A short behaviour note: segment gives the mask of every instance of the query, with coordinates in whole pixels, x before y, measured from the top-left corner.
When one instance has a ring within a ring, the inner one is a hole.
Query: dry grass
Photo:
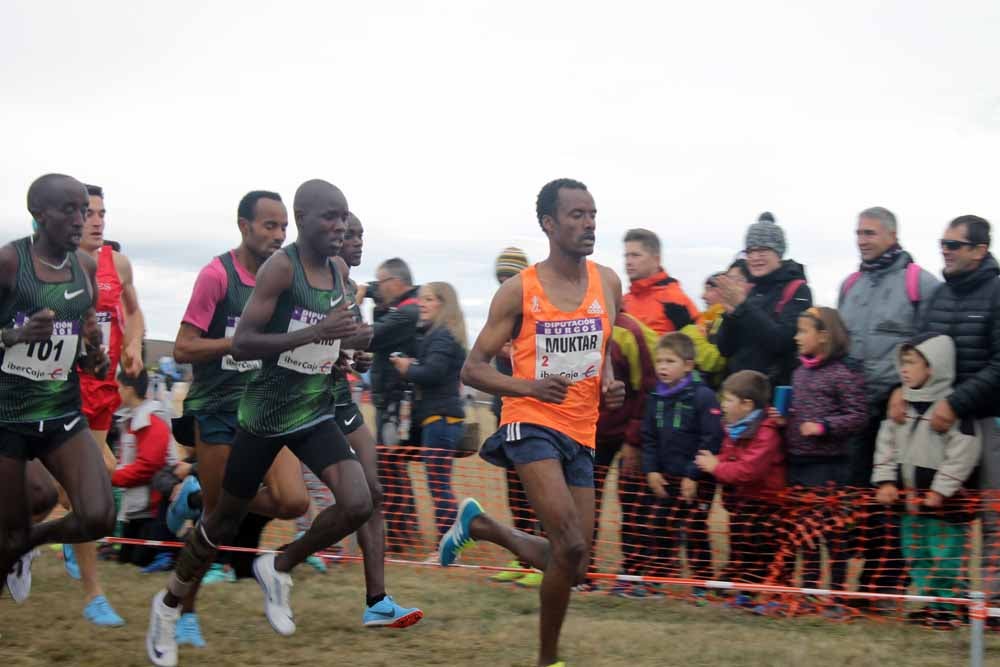
[[[307,567],[298,569],[293,602],[300,628],[293,638],[278,637],[263,618],[260,591],[253,581],[209,586],[201,596],[200,613],[208,649],[182,648],[181,665],[316,665],[387,666],[460,665],[497,667],[534,666],[538,612],[537,592],[486,582],[484,573],[397,565],[388,566],[389,589],[401,603],[421,606],[427,616],[418,626],[405,630],[366,630],[360,625],[364,596],[360,564],[342,564],[319,576]],[[857,622],[843,625],[815,619],[767,619],[716,607],[698,608],[680,601],[631,601],[602,596],[575,596],[563,637],[563,653],[571,667],[628,665],[659,666],[739,665],[743,667],[782,665],[817,665],[951,667],[967,663],[968,632],[939,633],[892,623]],[[81,616],[82,595],[78,584],[68,579],[55,552],[45,549],[35,568],[35,586],[30,600],[16,608],[7,596],[0,598],[0,666],[97,665],[147,665],[143,641],[151,595],[165,583],[166,575],[141,575],[134,567],[105,563],[100,566],[107,595],[128,623],[121,629],[96,629]],[[491,513],[507,518],[504,481],[498,470],[472,458],[457,462],[454,481],[457,496],[476,494]],[[619,559],[616,494],[608,494],[597,553],[599,570],[615,570]],[[422,468],[414,463],[411,468],[424,544],[410,554],[421,559],[433,543],[432,516]],[[480,547],[463,556],[463,562],[496,564],[507,560],[498,548]],[[713,518],[717,556],[725,560],[725,516],[718,508]],[[288,538],[291,527],[272,523],[264,542],[273,545]],[[1000,666],[1000,638],[989,637],[987,663]],[[480,414],[485,434],[492,418]]]
[[[299,623],[297,635],[287,639],[274,634],[262,616],[260,591],[253,581],[210,586],[202,597],[201,618],[209,647],[201,650],[182,648],[182,664],[247,665],[484,665],[498,667],[534,665],[538,603],[535,592],[484,582],[482,574],[400,566],[389,566],[390,589],[403,604],[419,604],[427,614],[423,623],[406,630],[365,630],[360,624],[364,596],[360,565],[334,565],[325,576],[300,568],[293,600]],[[718,608],[697,608],[679,601],[630,601],[601,596],[575,596],[563,639],[564,654],[572,667],[616,665],[742,665],[746,667],[803,664],[819,665],[952,667],[966,662],[968,632],[940,633],[885,623],[833,624],[815,619],[774,620]],[[0,600],[0,654],[3,666],[80,665],[114,665],[118,667],[146,664],[143,641],[149,598],[165,582],[165,575],[142,575],[130,565],[101,564],[108,595],[128,623],[121,629],[95,629],[81,617],[81,590],[65,576],[56,554],[48,551],[36,562],[35,585],[31,598],[19,608],[6,597]],[[1000,639],[989,638],[989,664],[1000,665]]]

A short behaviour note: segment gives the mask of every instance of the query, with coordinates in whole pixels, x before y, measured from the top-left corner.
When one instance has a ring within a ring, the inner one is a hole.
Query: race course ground
[[[405,630],[370,630],[360,626],[364,592],[359,564],[334,564],[324,576],[304,567],[297,570],[292,601],[299,626],[293,638],[276,636],[262,615],[260,590],[252,580],[210,586],[203,592],[200,613],[207,649],[182,648],[180,665],[343,665],[383,667],[437,665],[528,667],[534,664],[538,602],[536,592],[486,582],[484,573],[398,565],[388,567],[390,590],[402,604],[420,605],[427,616],[420,624]],[[575,595],[563,637],[563,653],[569,667],[611,666],[808,665],[951,667],[967,664],[968,631],[945,633],[863,620],[848,624],[811,619],[769,619],[715,607],[699,608],[678,600],[622,600],[604,595]],[[66,576],[56,552],[45,549],[34,570],[34,587],[30,599],[19,608],[5,595],[0,601],[0,662],[6,667],[35,667],[55,665],[128,667],[146,665],[143,638],[147,623],[149,598],[167,580],[164,574],[142,575],[135,567],[102,562],[101,571],[108,597],[127,621],[122,629],[97,629],[83,619],[81,588]],[[1000,635],[987,638],[987,664],[1000,666]]]

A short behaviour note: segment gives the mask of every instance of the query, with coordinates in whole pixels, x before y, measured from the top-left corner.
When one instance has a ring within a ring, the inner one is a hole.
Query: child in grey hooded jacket
[[[919,595],[950,597],[961,595],[968,587],[963,574],[970,522],[974,519],[972,501],[963,491],[978,464],[982,442],[973,419],[959,420],[948,432],[941,434],[931,429],[929,415],[933,405],[951,395],[955,378],[955,345],[950,337],[937,334],[923,334],[898,347],[896,359],[907,407],[905,424],[900,425],[889,419],[883,422],[877,439],[872,482],[879,487],[875,499],[890,506],[901,499],[901,488],[906,510],[902,518],[902,543],[911,578]],[[952,604],[933,603],[926,608],[910,614],[911,620],[937,626],[954,626],[962,621]]]

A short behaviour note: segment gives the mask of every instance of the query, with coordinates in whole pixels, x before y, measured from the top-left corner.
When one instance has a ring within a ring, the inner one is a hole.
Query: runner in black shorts
[[[30,565],[37,546],[48,543],[80,543],[98,539],[112,532],[115,516],[110,480],[81,409],[78,372],[100,372],[108,366],[94,307],[96,264],[78,248],[89,203],[86,186],[70,176],[51,174],[37,178],[28,191],[28,208],[37,226],[37,232],[0,248],[0,432],[0,572],[14,601],[22,603],[30,591]],[[26,464],[37,457],[65,490],[74,510],[61,519],[32,525],[32,490],[41,480],[36,474],[29,483]]]
[[[174,357],[178,362],[193,364],[193,378],[175,434],[180,443],[195,447],[199,473],[186,478],[176,499],[170,506],[167,518],[168,527],[176,533],[185,521],[213,511],[222,492],[224,474],[237,428],[237,409],[246,384],[262,364],[259,360],[237,362],[231,357],[233,336],[241,315],[253,289],[258,268],[284,244],[288,222],[286,207],[277,193],[256,189],[244,195],[237,206],[237,224],[241,234],[241,245],[216,257],[199,272],[175,342]],[[295,519],[308,510],[308,498],[301,474],[301,462],[287,449],[281,449],[250,505],[250,512],[275,519]],[[206,646],[194,605],[200,582],[194,585],[183,603],[177,630],[178,643],[201,647]],[[189,498],[200,491],[202,504],[192,508]]]
[[[228,543],[233,537],[269,467],[285,445],[336,494],[337,504],[323,510],[306,533],[278,554],[265,554],[254,560],[254,573],[265,594],[265,615],[275,631],[288,636],[296,631],[289,600],[292,582],[289,571],[312,554],[323,549],[360,528],[372,514],[372,500],[360,462],[333,420],[332,369],[338,360],[340,345],[366,347],[371,336],[370,327],[358,326],[345,298],[341,276],[330,261],[342,245],[348,213],[347,201],[339,189],[324,181],[312,180],[301,185],[295,194],[294,213],[299,234],[297,242],[273,254],[258,271],[256,284],[234,334],[232,350],[234,361],[262,359],[262,367],[248,382],[238,409],[239,428],[227,463],[222,494],[215,509],[194,527],[166,589],[154,596],[146,642],[148,658],[156,665],[177,665],[176,625],[181,600],[213,561],[219,545]]]
[[[337,423],[361,462],[373,501],[372,517],[358,531],[358,541],[363,553],[366,590],[366,607],[362,621],[365,626],[405,628],[419,622],[423,615],[420,609],[402,607],[386,594],[385,579],[385,522],[383,512],[383,492],[378,475],[378,454],[375,441],[370,430],[366,428],[361,410],[352,398],[350,385],[345,374],[346,368],[340,368],[334,387],[335,412]],[[363,227],[360,220],[352,213],[348,218],[347,229],[339,256],[334,262],[342,272],[348,299],[353,304],[359,304],[357,286],[349,277],[350,268],[361,265],[363,249]],[[353,362],[355,370],[362,371],[370,364],[372,354],[359,350],[347,351],[344,356],[347,361]],[[360,324],[360,311],[355,307]]]

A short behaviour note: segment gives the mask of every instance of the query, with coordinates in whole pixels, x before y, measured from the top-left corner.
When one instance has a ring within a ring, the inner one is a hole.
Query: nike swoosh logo
[[[383,618],[392,618],[395,616],[395,612],[384,612],[373,610],[369,610],[374,614]]]
[[[350,426],[357,417],[357,415],[353,415],[349,420],[345,420],[344,423],[346,426]]]
[[[67,300],[71,300],[77,296],[78,296],[85,291],[81,289],[73,292],[64,291],[64,298]]]
[[[330,306],[332,308],[339,304],[343,299],[343,295],[339,295],[337,299],[331,299]]]
[[[75,419],[68,423],[63,425],[64,431],[68,432],[74,428],[76,424],[80,421],[81,417],[79,416],[75,418]]]

